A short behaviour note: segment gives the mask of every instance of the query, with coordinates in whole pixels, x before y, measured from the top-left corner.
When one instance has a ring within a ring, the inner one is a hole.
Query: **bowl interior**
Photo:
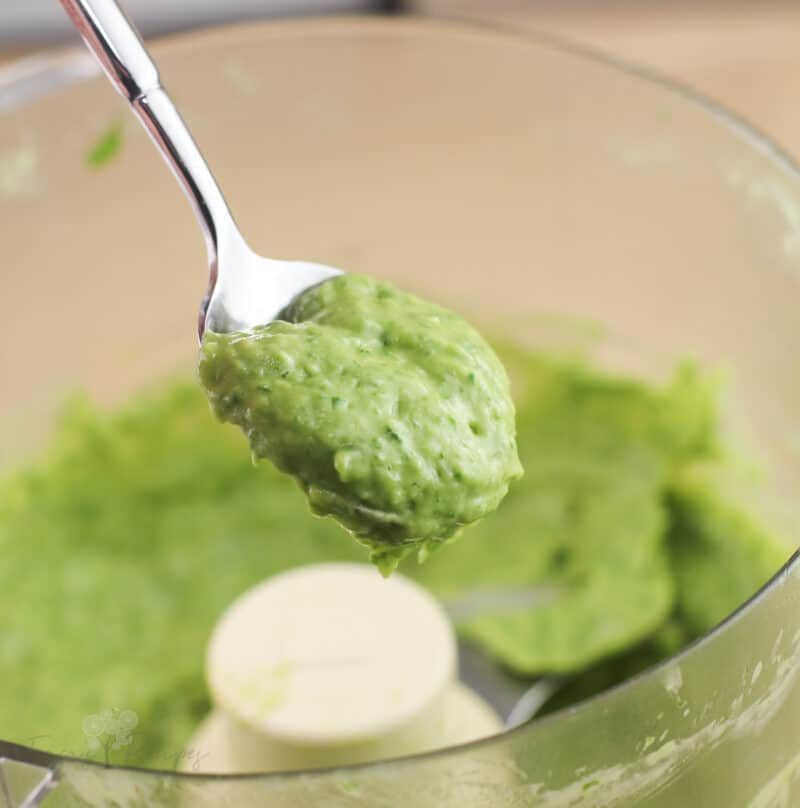
[[[318,261],[385,278],[465,312],[487,329],[525,344],[584,348],[604,364],[659,375],[684,354],[729,370],[735,380],[737,416],[776,471],[778,487],[796,493],[800,468],[800,389],[792,347],[800,343],[800,184],[797,173],[772,146],[710,106],[666,85],[546,42],[467,26],[413,21],[339,20],[268,24],[193,35],[155,47],[165,83],[180,107],[255,249],[267,255]],[[43,441],[63,396],[78,387],[111,404],[160,375],[193,369],[197,347],[193,323],[207,279],[203,245],[187,204],[145,137],[103,80],[89,77],[37,95],[54,70],[31,68],[25,78],[0,84],[0,199],[6,259],[0,362],[6,381],[0,406],[0,465],[13,465]],[[353,775],[363,796],[402,793],[435,805],[471,805],[491,791],[493,806],[513,805],[524,791],[564,796],[594,787],[641,805],[672,805],[682,795],[704,795],[702,805],[730,805],[742,793],[755,794],[800,751],[800,693],[789,670],[800,640],[795,573],[726,629],[666,668],[579,710],[460,751],[360,770]],[[278,805],[327,804],[339,775],[238,782],[115,772],[63,761],[59,765],[78,796],[128,787],[183,789],[199,804],[272,795]],[[111,126],[122,133],[120,150],[100,168],[87,165],[87,153]],[[764,735],[759,766],[738,767],[757,730]],[[758,688],[742,691],[741,674],[762,664]],[[61,61],[61,71],[89,75],[82,56]],[[679,710],[673,697],[676,670],[685,688]],[[699,749],[710,755],[705,770],[691,764]],[[480,782],[452,785],[474,771],[485,772]],[[669,741],[662,763],[649,758]]]

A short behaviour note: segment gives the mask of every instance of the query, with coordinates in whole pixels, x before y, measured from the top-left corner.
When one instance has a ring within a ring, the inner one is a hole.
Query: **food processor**
[[[790,158],[750,126],[683,88],[559,43],[506,31],[438,20],[346,18],[256,24],[182,36],[153,45],[163,76],[258,251],[279,257],[301,256],[387,279],[466,314],[485,330],[526,346],[583,351],[600,365],[658,379],[683,355],[728,371],[736,393],[728,418],[770,466],[779,498],[790,505],[800,484],[800,388],[793,356],[800,334],[800,175]],[[795,806],[800,800],[800,558],[794,556],[759,593],[710,633],[674,657],[602,695],[474,743],[398,759],[287,773],[217,775],[108,766],[39,748],[0,741],[0,806],[324,806],[328,808],[410,806],[660,806]],[[127,113],[87,55],[78,50],[19,61],[0,72],[0,204],[6,257],[0,312],[3,321],[0,467],[8,471],[43,446],[61,401],[74,388],[113,405],[147,382],[195,366],[197,346],[193,325],[205,280],[203,248],[188,208],[142,132],[124,120]],[[123,125],[123,146],[103,165],[87,165],[86,150],[109,125]],[[779,515],[796,546],[795,518],[788,505]]]

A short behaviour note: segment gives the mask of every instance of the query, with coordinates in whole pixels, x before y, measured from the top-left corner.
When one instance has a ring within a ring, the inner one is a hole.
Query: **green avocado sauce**
[[[267,463],[252,464],[236,431],[210,418],[206,398],[193,379],[166,383],[110,413],[78,400],[67,408],[48,451],[34,464],[0,482],[0,721],[3,738],[51,751],[161,769],[177,767],[191,733],[209,708],[203,675],[205,647],[214,622],[237,596],[266,577],[294,566],[326,560],[363,560],[363,550],[330,519],[310,519],[303,496],[290,478]],[[736,486],[732,453],[720,440],[715,385],[691,366],[680,367],[667,385],[658,386],[607,374],[581,363],[500,348],[515,389],[518,447],[527,475],[513,483],[500,509],[465,530],[461,539],[420,566],[407,558],[401,570],[424,584],[452,608],[463,636],[526,677],[559,672],[567,677],[552,706],[564,705],[616,683],[683,646],[730,612],[772,575],[789,554],[788,545],[766,524],[750,495],[753,485]],[[123,736],[95,728],[110,710],[111,717],[136,715],[136,728]],[[545,592],[553,598],[525,598]]]
[[[522,474],[515,441],[514,408],[505,369],[484,339],[461,316],[366,276],[341,275],[307,291],[285,312],[285,319],[242,333],[204,336],[199,375],[218,418],[239,425],[248,437],[254,459],[267,458],[299,482],[315,514],[333,516],[371,549],[371,559],[387,574],[413,548],[424,556],[461,529],[495,510],[507,492],[509,483]]]

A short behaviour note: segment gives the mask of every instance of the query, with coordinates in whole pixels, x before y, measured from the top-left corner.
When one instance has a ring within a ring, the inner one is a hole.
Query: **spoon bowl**
[[[342,273],[337,269],[316,263],[270,259],[256,254],[236,231],[235,236],[220,249],[216,265],[211,264],[209,291],[201,307],[198,326],[201,340],[205,330],[217,333],[227,333],[245,331],[280,318],[286,306],[306,290]]]

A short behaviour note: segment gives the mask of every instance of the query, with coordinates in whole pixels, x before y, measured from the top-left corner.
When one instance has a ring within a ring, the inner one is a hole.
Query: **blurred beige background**
[[[774,138],[795,156],[800,157],[800,0],[410,0],[406,7],[418,13],[478,19],[561,36],[621,58],[651,68],[686,83],[728,106]]]
[[[273,16],[291,13],[357,12],[408,13],[480,20],[560,36],[653,69],[688,84],[723,103],[772,136],[790,152],[800,158],[800,0],[301,0],[234,0],[222,7],[231,19]],[[167,30],[210,22],[202,10],[208,3],[191,0],[127,0],[133,17],[149,31]],[[0,38],[0,61],[12,59],[64,37],[63,28],[43,29],[41,42],[31,41],[31,27],[23,24],[26,11],[63,15],[56,0],[37,0],[33,4],[14,6],[11,20]],[[13,22],[20,31],[14,36]]]

